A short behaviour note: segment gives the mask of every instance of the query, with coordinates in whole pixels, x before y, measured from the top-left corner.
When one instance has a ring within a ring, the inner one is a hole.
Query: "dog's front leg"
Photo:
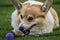
[[[14,28],[12,31],[15,35],[20,36],[22,33],[18,31],[17,32]]]

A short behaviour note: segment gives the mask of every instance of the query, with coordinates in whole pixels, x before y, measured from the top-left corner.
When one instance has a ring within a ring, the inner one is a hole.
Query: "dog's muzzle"
[[[24,30],[24,27],[22,26],[18,29],[24,33],[24,36],[29,35],[30,31],[36,24],[34,24],[28,28]]]

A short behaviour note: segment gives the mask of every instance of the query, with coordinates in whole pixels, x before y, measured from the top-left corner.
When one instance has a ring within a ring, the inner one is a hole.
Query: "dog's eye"
[[[32,21],[33,19],[34,18],[30,17],[29,16],[28,21]]]
[[[22,14],[21,16],[20,14],[21,18],[22,20],[23,18]]]

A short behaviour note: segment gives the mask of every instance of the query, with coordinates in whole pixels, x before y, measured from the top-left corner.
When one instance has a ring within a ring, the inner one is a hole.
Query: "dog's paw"
[[[17,36],[20,36],[22,33],[14,30],[11,31]]]

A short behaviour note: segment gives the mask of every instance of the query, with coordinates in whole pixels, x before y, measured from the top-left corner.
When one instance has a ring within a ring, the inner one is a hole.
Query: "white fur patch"
[[[12,27],[17,31],[19,31],[18,27],[19,28],[18,24],[16,24],[15,19],[15,18],[17,14],[17,10],[16,10],[12,13],[12,17],[10,18],[12,18],[11,23]]]
[[[49,33],[53,31],[52,28],[53,28],[54,20],[52,15],[50,11],[49,10],[46,16],[46,25],[44,30],[43,33]]]
[[[43,3],[42,2],[34,1],[26,1],[28,2],[24,2],[24,5],[26,3],[30,3],[30,5],[36,4],[39,5],[43,5]]]

